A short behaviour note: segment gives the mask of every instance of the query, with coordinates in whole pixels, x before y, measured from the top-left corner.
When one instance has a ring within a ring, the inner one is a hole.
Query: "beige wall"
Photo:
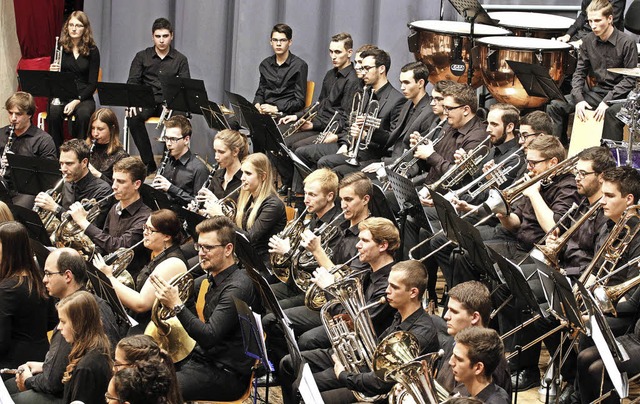
[[[13,0],[0,0],[0,54],[3,60],[0,64],[0,105],[4,111],[4,102],[12,93],[16,91],[18,83],[17,79],[16,68],[21,56],[16,30],[15,16]],[[0,115],[0,126],[4,126],[8,124],[8,115],[3,111]]]

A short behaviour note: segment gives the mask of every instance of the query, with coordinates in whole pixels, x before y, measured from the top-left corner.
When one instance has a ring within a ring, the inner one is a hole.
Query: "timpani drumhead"
[[[567,43],[546,39],[527,37],[487,37],[477,39],[477,42],[499,48],[526,50],[569,50],[573,47]]]
[[[409,28],[414,28],[418,30],[424,30],[450,34],[470,35],[471,24],[466,22],[454,21],[428,20],[421,20],[419,21],[415,21],[409,24]],[[508,30],[500,27],[481,24],[474,24],[474,36],[508,35],[512,33]]]
[[[488,13],[491,18],[498,21],[498,25],[510,29],[522,30],[534,32],[537,31],[558,31],[564,33],[574,23],[574,19],[557,15],[551,14],[527,12],[492,12]]]

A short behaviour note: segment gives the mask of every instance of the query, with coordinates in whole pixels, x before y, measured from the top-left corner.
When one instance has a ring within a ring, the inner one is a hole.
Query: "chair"
[[[305,107],[309,107],[312,103],[315,87],[315,82],[313,81],[307,81],[307,85],[305,101]]]
[[[295,219],[296,214],[296,210],[294,207],[290,206],[286,205],[288,206],[285,206],[286,211],[287,221],[288,223]]]

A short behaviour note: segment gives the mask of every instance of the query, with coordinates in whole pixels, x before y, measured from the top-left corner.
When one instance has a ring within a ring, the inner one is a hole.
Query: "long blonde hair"
[[[269,160],[265,154],[261,153],[255,153],[246,157],[241,164],[250,164],[256,174],[262,178],[262,182],[259,188],[258,196],[253,202],[253,207],[248,217],[247,222],[246,230],[250,229],[254,223],[260,207],[264,200],[271,195],[275,195],[276,191],[274,185],[274,171]],[[242,189],[239,194],[237,206],[237,212],[235,220],[238,227],[243,228],[243,223],[245,212],[251,198],[251,194],[249,191]]]

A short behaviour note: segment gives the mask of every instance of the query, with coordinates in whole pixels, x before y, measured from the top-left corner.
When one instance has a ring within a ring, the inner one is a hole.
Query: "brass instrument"
[[[487,136],[486,139],[473,149],[467,153],[460,161],[444,173],[440,179],[432,184],[428,185],[428,189],[431,191],[436,191],[442,189],[450,190],[450,189],[461,181],[468,175],[473,176],[479,169],[480,164],[488,154],[491,148],[486,144],[489,140],[491,136]]]
[[[381,121],[378,117],[380,109],[379,102],[373,99],[374,94],[372,90],[371,96],[368,103],[367,102],[366,112],[364,111],[356,117],[356,123],[358,118],[364,118],[357,138],[354,142],[353,137],[350,136],[351,143],[347,152],[346,156],[349,157],[346,161],[347,164],[354,166],[358,166],[357,156],[360,150],[366,150],[368,147],[375,130],[380,127]],[[362,111],[362,106],[357,109]]]
[[[312,310],[320,310],[327,301],[326,294],[329,290],[324,290],[315,283],[311,283],[309,278],[309,285],[305,293],[305,306]],[[352,261],[359,257],[359,253],[343,264],[337,265],[328,270],[334,277],[334,283],[346,278],[355,273],[353,269],[348,266]]]
[[[403,331],[397,331],[384,338],[376,349],[374,356],[374,373],[382,374],[385,381],[396,381],[402,385],[403,391],[399,397],[390,397],[390,403],[402,403],[402,395],[410,394],[416,404],[437,404],[446,400],[449,395],[435,380],[433,370],[437,360],[445,354],[443,350],[418,356],[421,350],[417,338],[409,332]]]
[[[324,130],[314,139],[313,144],[320,144],[324,143],[327,137],[332,134],[337,134],[339,127],[339,121],[337,120],[338,112],[339,111],[335,111],[334,114]]]
[[[132,276],[127,269],[127,268],[132,261],[135,254],[134,250],[145,241],[144,239],[139,241],[139,242],[128,248],[122,247],[104,257],[105,264],[112,266],[112,270],[113,276],[126,286],[132,289],[135,289],[135,283]]]
[[[233,220],[235,218],[237,210],[237,205],[232,196],[237,193],[242,189],[242,184],[235,189],[229,193],[226,197],[217,201],[218,205],[219,204],[223,214],[227,217]]]
[[[277,237],[281,239],[289,239],[290,247],[290,251],[284,254],[274,253],[270,253],[270,262],[272,270],[277,278],[284,283],[288,283],[291,273],[292,258],[298,248],[300,241],[300,237],[305,228],[304,221],[307,211],[307,207],[295,220],[294,220],[285,227],[282,231],[277,234]]]
[[[54,55],[53,64],[57,64],[57,71],[60,72],[61,70],[61,64],[63,53],[63,49],[62,45],[59,45],[59,38],[57,35],[55,39],[54,51]],[[56,97],[52,99],[51,104],[52,105],[60,106],[62,104],[61,100],[57,97]]]
[[[295,285],[302,291],[306,292],[310,285],[311,273],[318,265],[312,253],[299,245],[298,249],[294,253],[292,257],[292,274]],[[343,218],[345,212],[341,212],[328,223],[325,223],[321,226],[315,229],[313,233],[321,238],[321,247],[331,260],[333,256],[333,250],[329,247],[329,243],[340,233],[340,228],[334,224]]]
[[[215,162],[217,163],[210,169],[208,176],[202,186],[198,193],[202,190],[206,190],[210,187],[212,179],[219,167],[219,163]],[[197,213],[203,209],[204,209],[204,205],[205,201],[198,202],[196,197],[187,205],[187,210]]]
[[[381,297],[377,301],[367,304],[365,299],[361,281],[356,275],[341,279],[326,288],[335,298],[324,304],[321,310],[321,319],[329,337],[337,358],[349,373],[360,373],[363,367],[373,370],[373,356],[377,345],[375,333],[368,310],[378,305],[386,303],[386,297]],[[341,317],[333,318],[329,312],[333,307],[340,304],[345,309],[353,323],[353,331]],[[385,396],[368,397],[357,391],[352,391],[358,400],[370,402],[379,400]]]
[[[181,361],[189,355],[194,348],[196,343],[188,334],[180,322],[175,316],[174,308],[168,308],[164,306],[156,298],[151,310],[151,321],[146,328],[144,334],[152,337],[158,344],[163,349],[168,352],[174,363]],[[185,303],[193,293],[194,280],[191,273],[200,266],[200,261],[186,272],[174,276],[169,282],[169,285],[178,287],[180,300]]]
[[[97,141],[96,139],[92,139],[90,148],[89,153],[89,161],[91,161],[91,158],[93,154]]]
[[[356,92],[352,99],[352,107],[348,119],[348,127],[350,128],[353,124],[358,116],[362,115],[364,108],[363,98],[368,88],[366,85],[363,88],[362,92]]]
[[[3,165],[0,169],[0,176],[4,177],[7,173],[7,164],[8,166],[7,158],[7,154],[12,153],[11,148],[14,140],[15,132],[15,126],[10,124],[9,128],[9,132],[8,136],[7,141],[3,150],[2,156],[0,161],[1,161]]]
[[[173,111],[174,110],[169,109],[164,103],[162,106],[162,111],[155,129],[159,129],[162,127],[161,135],[160,136],[157,140],[160,142],[164,142],[166,133],[165,121],[171,118]]]
[[[446,119],[439,121],[437,126],[424,135],[417,139],[416,144],[404,151],[402,155],[399,157],[390,165],[386,169],[395,171],[402,176],[406,176],[410,168],[417,163],[419,159],[414,157],[409,161],[404,161],[406,158],[413,155],[418,147],[428,141],[430,141],[434,133],[442,128],[447,121]],[[434,146],[444,138],[441,136],[431,143]]]
[[[7,374],[18,375],[23,373],[25,371],[21,368],[15,369],[6,368],[2,368],[1,370],[0,368],[0,374]]]
[[[618,285],[610,286],[596,284],[593,290],[593,297],[603,313],[610,313],[615,316],[617,316],[617,311],[615,310],[615,306],[620,299],[631,290],[640,284],[640,275],[638,275]]]
[[[38,214],[46,230],[49,237],[53,236],[54,232],[60,225],[60,220],[56,217],[55,212],[50,211],[39,207],[35,205],[32,210]],[[52,197],[55,203],[59,204],[62,198],[62,189],[64,185],[65,179],[65,175],[63,175],[53,188],[46,191],[46,193]]]
[[[319,106],[319,102],[315,102],[312,106],[308,108],[306,112],[282,134],[283,139],[287,138],[298,132],[305,122],[313,120],[317,115],[317,111],[316,110]]]
[[[558,256],[569,240],[582,225],[587,222],[590,218],[594,217],[597,212],[602,206],[601,201],[598,201],[589,208],[587,212],[574,222],[571,227],[564,232],[556,241],[557,245],[553,248],[543,244],[534,244],[534,248],[530,255],[535,258],[556,269],[559,269],[558,260]]]

